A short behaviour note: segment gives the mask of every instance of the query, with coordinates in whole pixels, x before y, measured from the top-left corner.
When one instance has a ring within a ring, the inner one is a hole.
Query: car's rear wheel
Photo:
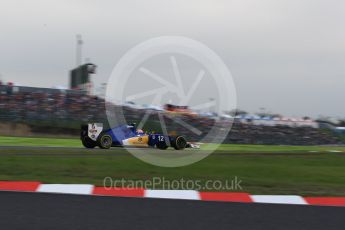
[[[109,149],[112,145],[112,137],[108,134],[102,133],[98,138],[98,146],[103,149]]]
[[[83,146],[86,148],[95,148],[97,146],[96,142],[95,142],[87,136],[84,136],[81,138]]]
[[[158,149],[165,150],[168,148],[167,144],[164,142],[160,142],[156,144],[156,146]]]
[[[187,144],[187,143],[186,139],[182,136],[177,136],[174,141],[173,146],[176,150],[181,150],[185,149],[185,148]]]

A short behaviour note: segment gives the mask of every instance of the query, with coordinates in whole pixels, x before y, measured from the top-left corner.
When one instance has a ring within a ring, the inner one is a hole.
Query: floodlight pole
[[[82,48],[83,42],[82,37],[79,33],[76,37],[76,66],[79,67],[82,63]]]

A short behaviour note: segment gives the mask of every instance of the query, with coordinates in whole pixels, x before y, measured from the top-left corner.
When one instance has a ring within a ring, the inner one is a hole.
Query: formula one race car
[[[108,149],[111,147],[127,146],[142,147],[156,147],[163,150],[167,149],[168,147],[172,147],[178,150],[182,150],[186,148],[198,148],[200,147],[192,143],[187,142],[183,136],[166,136],[162,134],[151,133],[147,134],[142,131],[137,129],[135,124],[118,126],[114,128],[103,130],[103,123],[93,123],[86,125],[82,125],[81,130],[81,140],[84,147],[89,148],[93,148],[97,146],[103,149]]]

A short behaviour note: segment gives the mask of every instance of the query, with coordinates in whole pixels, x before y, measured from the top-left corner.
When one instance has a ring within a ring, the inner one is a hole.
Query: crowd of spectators
[[[77,128],[79,123],[94,120],[103,119],[105,113],[104,100],[94,96],[89,96],[76,91],[46,90],[40,90],[32,92],[27,92],[23,90],[17,92],[15,88],[10,89],[7,85],[6,87],[0,87],[0,119],[1,121],[49,125],[51,124],[55,126],[67,126],[67,128]]]
[[[230,133],[224,142],[231,143],[256,144],[268,144],[291,145],[339,145],[344,144],[338,136],[328,130],[310,127],[301,127],[279,126],[265,126],[249,124],[240,123],[235,122]]]
[[[106,122],[106,112],[104,99],[84,94],[77,91],[45,90],[30,90],[16,89],[12,86],[0,86],[0,122],[10,122],[27,124],[33,126],[56,127],[70,129],[79,129],[80,124],[90,122]],[[196,115],[180,114],[172,114],[168,112],[160,111],[151,111],[145,127],[149,131],[156,131],[161,132],[160,120],[159,113],[164,115],[165,121],[169,134],[177,134],[187,136],[190,141],[202,141],[215,140],[209,132],[219,133],[227,127],[232,126],[231,130],[224,140],[225,143],[262,144],[301,145],[343,144],[337,135],[319,128],[305,127],[271,126],[259,125],[248,122],[244,123],[239,120],[225,121],[217,121],[213,119]],[[121,109],[125,115],[128,122],[135,122],[139,123],[148,111],[126,107],[114,106]]]

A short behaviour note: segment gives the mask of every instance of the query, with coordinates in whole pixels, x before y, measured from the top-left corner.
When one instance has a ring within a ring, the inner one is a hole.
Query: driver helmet
[[[141,129],[138,129],[137,132],[139,134],[143,134],[145,132]]]

